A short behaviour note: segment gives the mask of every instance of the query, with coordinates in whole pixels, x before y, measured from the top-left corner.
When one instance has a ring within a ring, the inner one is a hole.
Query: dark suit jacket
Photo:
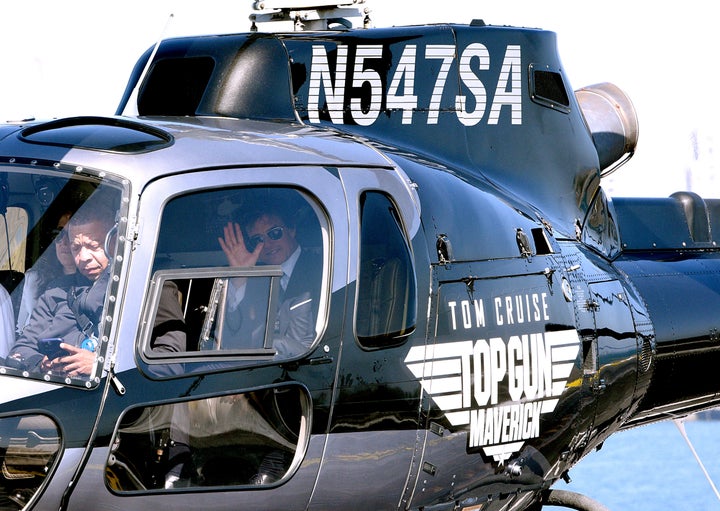
[[[180,304],[178,287],[173,281],[165,281],[162,290],[156,313],[151,339],[151,348],[154,353],[161,353],[170,356],[174,353],[187,351],[187,336],[183,313]],[[150,371],[157,375],[164,376],[175,374],[180,374],[184,371],[182,364],[154,364],[149,367]]]
[[[321,256],[303,249],[290,277],[286,290],[281,292],[280,305],[277,312],[273,335],[273,346],[280,355],[292,355],[300,353],[311,345],[316,335],[315,328],[318,311],[322,264]],[[244,297],[236,310],[226,310],[223,334],[223,349],[262,348],[265,330],[267,295],[267,280],[249,278]]]

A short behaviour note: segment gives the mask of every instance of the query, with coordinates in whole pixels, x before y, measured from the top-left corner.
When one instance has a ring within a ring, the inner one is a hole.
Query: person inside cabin
[[[278,355],[285,356],[299,354],[309,348],[316,336],[315,326],[317,315],[322,266],[316,254],[302,247],[298,237],[293,215],[286,212],[287,201],[276,198],[256,202],[235,222],[229,222],[223,228],[223,236],[217,239],[230,267],[243,267],[275,265],[282,267],[283,275],[280,279],[279,303],[272,336],[274,347]],[[267,318],[267,278],[238,277],[230,279],[220,349],[252,349],[263,345]],[[198,414],[202,407],[197,404],[191,408],[186,402],[173,405],[168,452],[168,470],[163,481],[165,489],[191,486],[195,469],[190,442],[190,424],[203,423]],[[280,479],[287,470],[293,456],[292,450],[274,449],[264,456],[249,483],[256,485],[269,484]],[[253,406],[248,402],[245,409],[247,415],[233,418],[236,427],[242,428],[242,421],[257,422]],[[248,400],[244,394],[222,398],[239,404]],[[248,431],[252,431],[252,425],[248,425]]]
[[[10,331],[9,326],[11,322],[6,322],[0,347],[0,356],[4,359],[8,354],[15,343],[15,332],[20,335],[27,324],[40,296],[47,289],[56,285],[54,281],[60,277],[75,274],[77,270],[72,254],[69,248],[68,236],[64,228],[72,215],[72,210],[68,210],[60,215],[51,233],[52,237],[52,250],[46,251],[24,275],[22,293],[18,309],[15,331]],[[3,309],[3,317],[9,318],[13,317],[12,302],[8,294],[7,300],[0,296],[0,303]]]
[[[57,278],[39,297],[32,313],[6,360],[7,365],[31,371],[49,372],[75,377],[91,374],[94,368],[99,325],[109,278],[108,267],[109,259],[104,249],[106,236],[114,224],[114,211],[102,203],[91,199],[70,219],[66,226],[67,242],[78,272]],[[50,339],[61,339],[60,352],[55,356],[48,356],[42,352],[41,344]]]
[[[17,322],[17,333],[22,334],[23,329],[28,323],[40,295],[49,287],[53,285],[52,281],[62,276],[73,275],[78,272],[73,255],[70,250],[69,239],[65,228],[72,215],[73,211],[69,210],[60,215],[52,232],[53,245],[54,249],[46,252],[38,260],[25,274],[23,281],[22,297],[19,306]]]
[[[106,293],[109,282],[109,265],[110,257],[105,250],[105,246],[115,246],[107,238],[115,224],[115,212],[100,199],[90,198],[80,210],[71,217],[65,228],[67,241],[62,240],[61,244],[67,243],[77,271],[54,280],[47,290],[41,294],[27,323],[7,358],[6,365],[32,371],[48,372],[73,377],[88,376],[93,372],[96,360],[95,354]],[[160,352],[172,352],[185,351],[186,340],[182,312],[179,304],[177,287],[171,282],[167,282],[162,292],[162,297],[156,316],[152,342],[153,350]],[[40,344],[46,339],[61,339],[60,353],[55,356],[49,356],[41,352]]]
[[[315,254],[303,249],[297,237],[297,230],[292,217],[277,204],[270,204],[249,210],[238,222],[230,222],[224,226],[223,236],[217,239],[231,267],[249,267],[259,265],[279,265],[284,272],[280,280],[279,306],[274,326],[273,346],[279,355],[299,354],[311,345],[316,335],[315,324],[317,316],[321,265]],[[253,299],[258,296],[265,296],[258,287],[267,285],[260,279],[242,277],[231,279],[228,291],[223,337],[224,349],[248,348],[261,346],[266,326],[266,301]]]

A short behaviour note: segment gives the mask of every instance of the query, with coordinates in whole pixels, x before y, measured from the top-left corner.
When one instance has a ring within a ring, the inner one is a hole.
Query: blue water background
[[[720,502],[716,496],[686,442],[673,422],[662,422],[614,434],[607,440],[601,450],[591,453],[570,471],[571,483],[557,482],[553,488],[573,491],[587,495],[600,502],[611,511],[646,511],[667,510],[720,511]],[[720,420],[687,420],[685,424],[685,429],[698,455],[720,492]]]

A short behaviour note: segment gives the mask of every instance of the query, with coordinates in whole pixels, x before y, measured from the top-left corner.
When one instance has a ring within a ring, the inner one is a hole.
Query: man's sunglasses
[[[265,242],[265,236],[271,240],[275,241],[281,239],[284,233],[284,228],[280,226],[276,226],[267,231],[266,231],[265,235],[259,234],[253,236],[249,238],[249,247],[250,251],[254,251],[258,244]]]

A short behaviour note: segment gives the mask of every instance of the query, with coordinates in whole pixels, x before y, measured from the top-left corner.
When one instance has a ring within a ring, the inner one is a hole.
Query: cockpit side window
[[[358,341],[363,348],[372,349],[398,345],[403,342],[414,330],[416,322],[416,285],[412,258],[400,215],[392,201],[385,194],[377,192],[366,192],[361,196],[360,205],[361,216],[360,237],[360,264],[358,280],[355,326]]]
[[[159,376],[206,370],[209,361],[234,361],[242,364],[263,363],[294,358],[308,351],[316,341],[322,320],[320,298],[327,248],[325,244],[328,223],[325,214],[308,194],[288,187],[255,187],[219,189],[188,194],[172,199],[163,210],[153,272],[147,326],[143,338],[142,355],[150,373]]]

